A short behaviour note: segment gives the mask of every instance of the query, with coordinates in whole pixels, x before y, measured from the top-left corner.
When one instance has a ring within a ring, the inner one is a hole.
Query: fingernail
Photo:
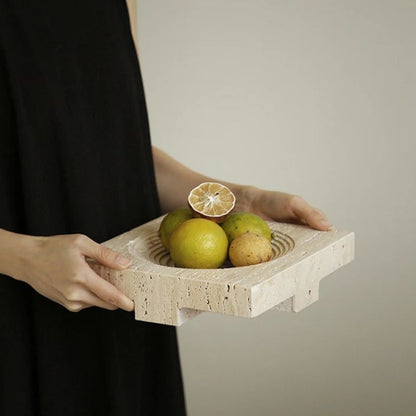
[[[131,260],[122,256],[117,256],[117,260],[116,260],[118,264],[124,267],[128,266],[131,262]]]
[[[328,229],[333,226],[332,225],[328,220],[322,220],[321,223],[322,226]]]
[[[333,227],[332,225],[328,227],[327,230],[328,231],[333,231],[335,229],[334,226]]]
[[[130,312],[134,310],[134,303],[131,299],[127,298],[126,299],[125,303],[126,307],[125,310]]]

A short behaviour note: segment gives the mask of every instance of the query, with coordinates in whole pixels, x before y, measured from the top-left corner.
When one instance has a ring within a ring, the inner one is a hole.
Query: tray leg
[[[131,294],[135,304],[135,319],[138,320],[175,326],[179,326],[188,320],[202,313],[202,311],[186,308],[179,308],[178,289],[175,280],[170,277],[155,275],[142,275],[136,274],[135,278],[134,293]]]
[[[309,306],[313,303],[319,299],[319,281],[311,283],[312,282],[307,282],[299,286],[296,294],[282,302],[272,308],[272,310],[280,312],[298,312]]]

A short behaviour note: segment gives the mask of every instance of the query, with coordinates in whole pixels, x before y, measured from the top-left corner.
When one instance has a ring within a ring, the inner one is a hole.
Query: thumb
[[[310,205],[300,197],[295,202],[293,209],[294,214],[299,218],[301,222],[308,224],[312,228],[322,231],[326,231],[331,228],[331,224],[324,213],[320,210]]]
[[[131,260],[127,258],[107,247],[97,243],[90,239],[85,239],[80,247],[81,253],[95,260],[101,264],[110,268],[117,269],[123,269],[127,267],[131,264]]]

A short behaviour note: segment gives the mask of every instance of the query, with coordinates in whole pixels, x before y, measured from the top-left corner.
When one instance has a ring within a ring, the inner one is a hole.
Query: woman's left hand
[[[332,226],[325,214],[320,210],[308,204],[304,199],[299,196],[275,191],[268,191],[249,186],[244,186],[238,192],[237,198],[236,211],[241,211],[252,212],[267,220],[304,224],[308,225],[312,228],[323,231],[329,231]]]

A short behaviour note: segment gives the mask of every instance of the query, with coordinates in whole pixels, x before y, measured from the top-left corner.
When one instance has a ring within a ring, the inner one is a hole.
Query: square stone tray
[[[268,222],[273,234],[272,244],[275,255],[271,261],[257,265],[241,267],[226,267],[219,269],[187,269],[175,267],[168,253],[162,246],[158,236],[159,225],[163,217],[158,218],[107,241],[103,244],[132,259],[132,264],[128,269],[121,271],[113,270],[97,264],[92,264],[92,268],[102,277],[112,283],[135,302],[135,319],[145,321],[178,326],[202,312],[213,312],[242,317],[255,317],[269,310],[298,312],[318,300],[320,280],[354,259],[354,233],[335,230],[324,232],[313,230],[306,226],[272,222]]]

